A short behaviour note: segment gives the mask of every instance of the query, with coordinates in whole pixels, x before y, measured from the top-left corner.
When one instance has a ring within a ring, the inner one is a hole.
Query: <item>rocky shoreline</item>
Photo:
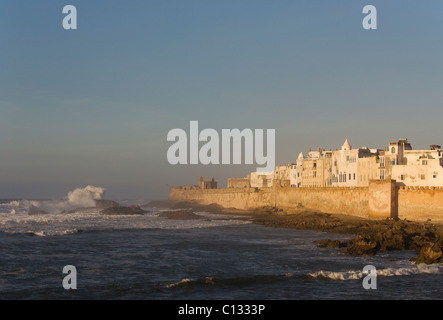
[[[216,205],[203,205],[193,202],[156,201],[148,203],[149,206],[162,208],[202,210],[213,213],[243,215],[254,223],[270,227],[291,228],[355,235],[354,239],[343,241],[325,239],[316,242],[317,247],[328,247],[340,249],[344,254],[357,256],[366,255],[374,255],[380,252],[399,250],[413,250],[417,252],[417,258],[410,259],[417,264],[422,263],[430,264],[437,263],[443,263],[443,225],[430,222],[423,223],[403,220],[371,220],[345,215],[321,213],[300,208],[301,209],[288,213],[282,209],[270,208],[263,208],[259,210],[247,211],[235,209],[226,209]]]
[[[281,227],[313,230],[326,232],[350,234],[355,235],[354,239],[343,241],[325,239],[316,242],[317,247],[326,247],[339,248],[344,254],[357,256],[366,255],[374,255],[380,252],[384,252],[396,250],[413,250],[417,252],[418,256],[411,260],[417,264],[422,263],[430,264],[443,262],[442,256],[443,246],[443,226],[430,223],[429,222],[423,223],[401,220],[370,220],[342,215],[303,211],[303,212],[292,214],[287,214],[280,212],[276,214],[271,214],[267,217],[261,217],[253,220],[255,223],[275,227]]]

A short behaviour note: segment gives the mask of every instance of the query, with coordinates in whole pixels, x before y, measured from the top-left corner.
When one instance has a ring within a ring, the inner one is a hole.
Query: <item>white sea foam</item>
[[[0,205],[0,232],[12,234],[34,234],[38,236],[50,236],[71,234],[77,231],[67,231],[67,226],[72,230],[80,230],[87,232],[91,230],[95,231],[99,230],[104,231],[146,229],[152,228],[165,229],[184,229],[213,227],[238,224],[251,223],[250,221],[245,221],[237,220],[233,217],[214,219],[177,220],[158,217],[155,212],[150,212],[142,215],[132,216],[117,215],[113,216],[100,214],[100,210],[94,207],[88,208],[83,208],[76,211],[68,211],[74,207],[66,200],[43,200],[38,202],[34,201],[20,200],[20,206],[15,207]],[[38,208],[43,214],[29,214],[31,206]]]
[[[95,200],[101,199],[105,192],[104,188],[89,185],[84,188],[78,188],[68,193],[68,199],[69,203],[81,207],[91,207],[95,206]]]
[[[54,236],[58,236],[65,235],[74,234],[78,233],[78,230],[74,229],[68,229],[64,230],[55,230],[49,231],[45,230],[39,231],[33,231],[27,232],[31,234],[41,237]]]
[[[390,277],[395,276],[404,276],[422,274],[438,274],[443,273],[443,265],[432,265],[421,264],[417,265],[412,265],[408,267],[394,268],[377,269],[376,275],[378,276]],[[320,271],[306,274],[309,276],[315,278],[322,278],[336,280],[353,280],[362,279],[365,275],[359,270],[352,270],[340,272],[326,271],[320,270]]]
[[[170,288],[187,284],[189,284],[195,281],[195,280],[187,278],[183,278],[185,279],[181,279],[180,281],[168,284],[165,285],[165,288]]]

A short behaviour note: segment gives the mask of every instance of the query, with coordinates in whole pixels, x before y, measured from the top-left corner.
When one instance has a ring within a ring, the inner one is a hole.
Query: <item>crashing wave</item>
[[[377,276],[389,277],[396,276],[404,276],[422,274],[439,274],[443,272],[443,266],[439,265],[432,265],[420,264],[409,267],[395,268],[389,268],[381,269],[376,271]],[[327,271],[320,270],[320,271],[309,273],[306,275],[313,278],[325,279],[340,280],[353,280],[362,279],[366,274],[359,270],[353,270],[341,272]]]
[[[176,287],[187,288],[193,286],[222,285],[237,286],[241,286],[253,284],[263,284],[284,281],[288,278],[294,277],[292,273],[287,273],[283,275],[256,275],[235,277],[221,278],[207,277],[200,279],[193,279],[185,278],[175,282],[163,285],[166,288],[172,288]]]
[[[95,200],[100,200],[105,193],[105,189],[100,187],[96,187],[90,185],[84,188],[78,188],[68,193],[68,200],[70,204],[75,205],[81,207],[95,207]]]
[[[29,234],[40,237],[57,236],[61,236],[66,235],[79,233],[77,229],[65,229],[67,230],[62,230],[44,231],[28,231]]]
[[[10,201],[10,202],[5,204],[5,205],[14,207],[18,207],[20,205],[19,201],[13,200],[15,201]]]

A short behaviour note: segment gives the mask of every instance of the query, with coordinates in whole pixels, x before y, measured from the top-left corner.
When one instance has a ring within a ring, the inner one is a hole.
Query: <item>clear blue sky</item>
[[[427,148],[431,144],[443,144],[443,1],[393,0],[388,1],[202,0],[60,1],[0,0],[0,198],[46,198],[63,197],[72,189],[90,184],[107,188],[109,198],[166,198],[169,185],[196,183],[198,175],[213,176],[224,186],[227,176],[241,177],[254,170],[257,165],[188,165],[170,166],[166,159],[168,131],[174,128],[188,129],[190,120],[198,120],[201,128],[268,128],[276,130],[276,163],[281,164],[295,161],[298,153],[312,147],[337,148],[347,137],[353,147],[365,146],[382,148],[399,137],[408,137],[414,148]],[[78,30],[68,32],[62,28],[62,7],[67,4],[76,5],[78,12]],[[368,4],[376,5],[378,13],[378,30],[364,30],[362,8]]]

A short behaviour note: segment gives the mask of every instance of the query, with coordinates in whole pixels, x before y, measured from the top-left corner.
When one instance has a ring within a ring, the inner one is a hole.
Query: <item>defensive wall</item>
[[[383,219],[396,217],[414,221],[428,221],[443,222],[443,188],[396,187],[395,180],[371,180],[368,187],[292,188],[278,185],[276,182],[273,187],[255,188],[248,188],[207,189],[203,190],[195,187],[170,187],[169,199],[175,201],[195,201],[201,204],[218,204],[225,208],[248,209],[255,209],[265,207],[275,207],[287,210],[294,208],[306,208],[321,212],[336,214],[344,214],[372,219]]]

